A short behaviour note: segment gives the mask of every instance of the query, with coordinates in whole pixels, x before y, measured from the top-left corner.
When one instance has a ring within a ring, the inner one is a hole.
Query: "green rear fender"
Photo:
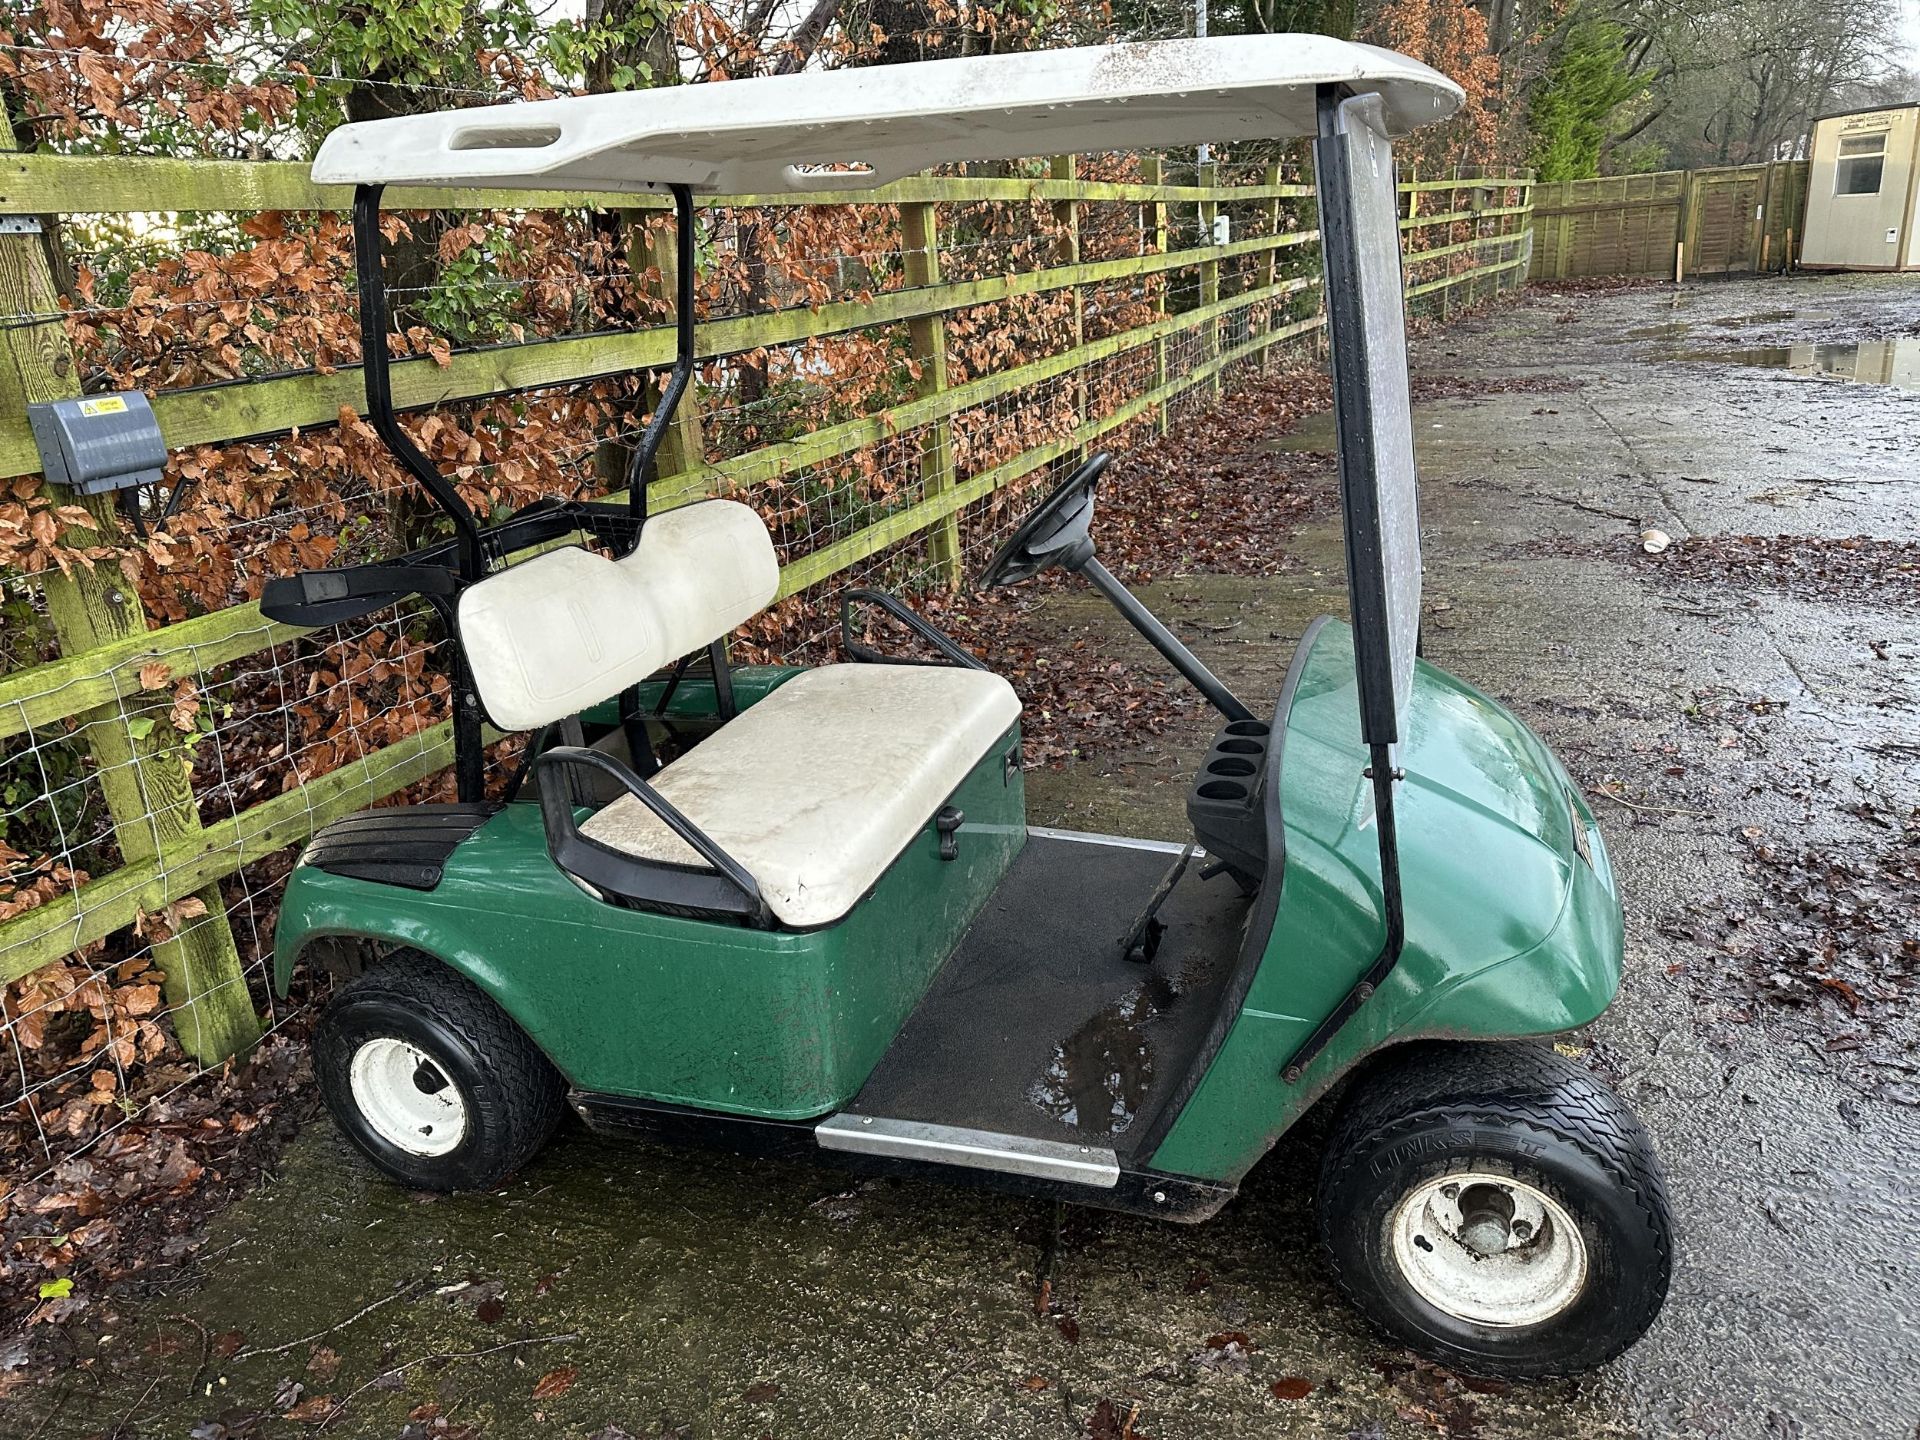
[[[1417,1038],[1509,1039],[1562,1032],[1591,1022],[1618,990],[1622,951],[1621,909],[1604,845],[1589,810],[1546,745],[1499,704],[1432,666],[1419,664],[1400,762],[1408,774],[1396,797],[1407,937],[1399,963],[1294,1084],[1280,1078],[1287,1059],[1357,982],[1384,944],[1377,841],[1359,724],[1350,630],[1328,621],[1303,640],[1291,687],[1278,766],[1286,853],[1271,931],[1248,979],[1245,1002],[1193,1096],[1152,1156],[1158,1168],[1215,1179],[1236,1180],[1347,1070],[1379,1048]]]
[[[298,866],[289,881],[276,934],[276,985],[283,994],[295,963],[315,940],[346,935],[420,949],[473,980],[514,1019],[579,1089],[771,1118],[804,1118],[828,1112],[853,1096],[1026,841],[1017,726],[997,741],[950,798],[965,815],[953,860],[945,859],[933,816],[862,902],[835,924],[811,931],[759,930],[601,903],[572,883],[550,860],[537,804],[508,804],[453,851],[437,889],[423,893]]]

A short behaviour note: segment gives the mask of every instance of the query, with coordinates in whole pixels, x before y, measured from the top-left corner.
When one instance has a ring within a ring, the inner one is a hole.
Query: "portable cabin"
[[[1837,113],[1815,119],[1809,143],[1810,173],[1801,264],[1807,268],[1857,270],[1920,270],[1920,101],[1902,105]]]

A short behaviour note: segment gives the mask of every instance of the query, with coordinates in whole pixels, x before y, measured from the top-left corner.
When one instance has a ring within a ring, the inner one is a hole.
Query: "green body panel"
[[[1598,827],[1548,747],[1497,703],[1422,662],[1398,759],[1408,772],[1396,799],[1407,932],[1399,965],[1292,1086],[1279,1078],[1283,1064],[1379,954],[1383,936],[1378,856],[1348,628],[1328,622],[1303,643],[1272,774],[1280,786],[1285,854],[1273,925],[1247,966],[1246,998],[1204,1076],[1148,1163],[1169,1172],[1236,1182],[1339,1075],[1380,1047],[1417,1037],[1518,1038],[1584,1025],[1610,1004],[1620,979],[1622,927],[1619,903]],[[436,891],[414,892],[296,867],[276,936],[276,982],[282,993],[302,949],[324,935],[368,936],[436,954],[494,996],[578,1088],[751,1116],[797,1119],[828,1113],[855,1095],[1026,840],[1023,783],[1006,759],[1019,740],[1016,726],[951,797],[966,814],[957,862],[941,862],[932,822],[843,921],[813,932],[763,931],[614,907],[592,899],[551,865],[536,804],[509,805],[455,850]],[[747,705],[797,672],[773,668],[736,674],[736,694]],[[712,713],[711,685],[691,681],[675,697],[673,712],[693,718]],[[1577,855],[1577,824],[1592,860]]]
[[[577,1088],[755,1116],[802,1119],[834,1110],[857,1092],[943,962],[1026,842],[1023,780],[1006,758],[1018,743],[1017,726],[992,748],[951,798],[966,816],[955,861],[942,861],[932,819],[873,889],[841,922],[809,932],[771,931],[621,908],[591,898],[550,862],[537,804],[510,804],[453,851],[440,885],[430,893],[384,886],[297,865],[289,881],[276,936],[276,986],[283,995],[294,965],[309,942],[329,934],[365,937],[423,949],[469,977],[504,1007]]]
[[[1407,938],[1397,966],[1293,1085],[1281,1080],[1282,1065],[1381,952],[1384,936],[1377,841],[1360,729],[1350,630],[1328,622],[1300,661],[1278,764],[1286,854],[1276,916],[1238,1017],[1192,1098],[1151,1159],[1156,1168],[1225,1181],[1241,1177],[1326,1088],[1357,1061],[1384,1045],[1421,1037],[1513,1038],[1563,1031],[1589,1022],[1608,1006],[1620,981],[1623,930],[1620,904],[1598,827],[1562,767],[1543,742],[1496,702],[1422,661],[1397,761],[1407,772],[1395,798]],[[1574,851],[1574,824],[1584,829],[1591,865]]]

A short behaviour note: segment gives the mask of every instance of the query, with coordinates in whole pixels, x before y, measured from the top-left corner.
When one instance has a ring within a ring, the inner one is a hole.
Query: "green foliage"
[[[1615,175],[1646,174],[1668,168],[1669,153],[1667,145],[1658,141],[1646,141],[1639,143],[1615,148],[1608,157],[1608,172]]]
[[[1589,18],[1577,22],[1569,31],[1528,113],[1533,142],[1529,159],[1544,183],[1597,176],[1612,111],[1642,90],[1641,80],[1627,72],[1623,30],[1615,23]]]
[[[676,75],[659,73],[646,55],[667,53],[674,42],[669,30],[680,0],[628,0],[622,4],[603,6],[598,19],[560,19],[547,25],[541,40],[547,65],[560,77],[592,80],[591,89],[618,91],[646,88],[655,84],[675,83]]]
[[[521,0],[361,0],[264,0],[252,13],[269,21],[279,36],[303,38],[312,49],[311,68],[320,73],[331,71],[349,80],[378,74],[391,83],[423,86],[466,82],[474,76],[475,51],[530,50],[537,48],[541,32],[538,5]]]
[[[501,266],[521,258],[519,249],[508,232],[493,227],[484,243],[472,244],[450,259],[441,258],[435,281],[415,307],[422,322],[458,346],[499,342],[515,330],[514,315],[523,298],[524,286],[518,281],[507,277]]]

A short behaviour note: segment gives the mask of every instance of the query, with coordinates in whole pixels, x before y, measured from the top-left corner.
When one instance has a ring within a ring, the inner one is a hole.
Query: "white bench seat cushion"
[[[574,546],[544,553],[468,586],[457,602],[458,635],[480,698],[490,721],[503,731],[527,730],[569,717],[638,683],[655,671],[729,633],[759,613],[776,595],[780,578],[778,560],[765,524],[754,510],[735,501],[709,500],[663,512],[646,520],[637,548],[620,561]]]
[[[653,777],[653,787],[753,875],[771,912],[786,926],[807,929],[837,922],[867,892],[1018,717],[1020,704],[1007,680],[984,671],[932,666],[838,664],[809,671],[786,682]],[[636,798],[622,795],[583,824],[583,835],[640,859],[704,867],[701,858]]]

